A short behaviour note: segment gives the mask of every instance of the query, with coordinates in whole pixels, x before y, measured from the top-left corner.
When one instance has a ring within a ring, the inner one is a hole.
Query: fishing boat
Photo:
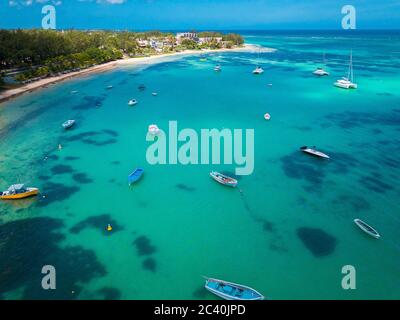
[[[137,104],[139,102],[135,99],[131,99],[128,103],[129,106],[133,106]]]
[[[264,71],[261,67],[257,66],[256,69],[253,70],[253,74],[260,74],[264,73]]]
[[[344,78],[338,80],[333,84],[337,87],[344,89],[357,89],[358,85],[354,83],[354,77],[352,59],[352,53],[351,51],[350,57],[350,61],[349,66],[348,73],[347,77],[342,77]]]
[[[328,159],[330,159],[330,157],[326,154],[322,152],[316,150],[315,147],[311,148],[307,147],[308,146],[304,146],[300,148],[300,150],[308,154],[318,157]]]
[[[75,123],[75,120],[69,120],[65,121],[62,125],[62,126],[64,129],[68,129],[72,127]]]
[[[144,172],[144,169],[142,168],[137,168],[128,176],[128,181],[130,186],[131,185],[139,180],[142,176]]]
[[[380,237],[380,234],[372,227],[363,221],[359,219],[354,219],[354,223],[363,231],[369,235],[377,239],[381,238]]]
[[[222,71],[221,67],[219,64],[215,66],[214,71],[218,72]]]
[[[226,300],[263,300],[264,296],[260,293],[254,289],[250,287],[238,284],[217,279],[210,278],[206,278],[205,288],[212,293]]]
[[[156,124],[151,124],[150,126],[149,124],[148,131],[149,133],[153,135],[157,135],[160,131],[160,130]]]
[[[39,193],[39,189],[37,188],[27,187],[26,188],[24,184],[14,184],[9,187],[7,191],[0,192],[0,199],[5,200],[14,200],[21,199],[37,195]]]
[[[212,171],[210,174],[211,177],[218,182],[224,185],[232,187],[236,187],[238,182],[236,179],[229,177],[218,172]]]
[[[269,113],[267,113],[264,115],[264,119],[266,120],[270,120],[271,117]]]

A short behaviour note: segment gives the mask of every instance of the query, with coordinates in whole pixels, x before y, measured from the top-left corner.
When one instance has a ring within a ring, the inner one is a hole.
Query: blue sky
[[[299,29],[341,29],[341,7],[349,3],[357,9],[357,29],[400,29],[400,0],[247,0],[0,0],[0,28],[41,28],[41,8],[46,4],[53,4],[57,11],[57,28],[98,29],[129,29],[133,30],[154,29],[168,30],[187,29]]]

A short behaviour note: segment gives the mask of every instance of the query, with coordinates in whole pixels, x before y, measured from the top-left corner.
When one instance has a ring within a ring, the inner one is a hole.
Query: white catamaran
[[[345,77],[336,81],[334,84],[337,87],[345,89],[357,89],[358,85],[355,83],[354,82],[353,68],[352,61],[352,53],[351,51],[350,58],[350,62],[349,67],[348,74],[347,78]]]

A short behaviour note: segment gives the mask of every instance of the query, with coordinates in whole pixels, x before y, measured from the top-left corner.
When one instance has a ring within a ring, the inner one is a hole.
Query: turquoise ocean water
[[[8,299],[217,299],[202,288],[204,275],[250,285],[272,299],[400,299],[400,226],[399,183],[400,103],[399,94],[400,36],[395,33],[278,33],[244,32],[246,42],[278,49],[274,52],[248,53],[213,53],[207,55],[207,61],[200,61],[198,55],[141,67],[124,66],[109,72],[82,77],[19,97],[0,106],[0,189],[6,189],[11,183],[20,182],[39,187],[42,193],[39,197],[15,202],[0,202],[0,298]],[[148,125],[154,123],[166,130],[169,120],[177,120],[179,128],[238,128],[255,130],[255,167],[252,175],[239,177],[238,189],[226,188],[214,182],[208,175],[211,170],[234,172],[235,165],[149,165],[146,161],[146,134]],[[346,74],[351,48],[353,52],[355,79],[360,89],[347,91],[333,87],[333,82]],[[57,290],[49,292],[41,289],[41,267],[47,264],[54,265],[57,271]],[[357,290],[342,290],[343,265],[353,265],[356,269]],[[379,241],[369,238],[354,226],[353,219],[359,217],[378,229],[382,236]],[[320,161],[302,154],[297,149],[304,145],[316,146],[331,155],[331,161]],[[127,185],[127,175],[138,165],[145,169],[145,177],[131,189]],[[311,72],[321,64],[324,52],[330,77],[315,78]],[[61,123],[68,119],[77,119],[77,126],[68,132],[61,130]],[[266,70],[262,76],[254,76],[251,72],[258,63]],[[134,98],[140,101],[136,107],[128,107],[127,101]],[[223,72],[212,71],[215,64],[221,64]],[[271,113],[271,122],[262,119],[265,112]],[[110,234],[104,230],[109,222],[114,228]],[[139,84],[145,84],[146,90],[138,91]]]

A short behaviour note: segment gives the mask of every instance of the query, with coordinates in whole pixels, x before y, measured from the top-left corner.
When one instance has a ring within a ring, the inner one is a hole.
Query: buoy
[[[267,113],[264,115],[264,119],[266,120],[270,120],[271,117],[269,113]]]
[[[107,227],[107,231],[110,231],[108,232],[112,231],[112,227],[109,223],[108,225]]]

